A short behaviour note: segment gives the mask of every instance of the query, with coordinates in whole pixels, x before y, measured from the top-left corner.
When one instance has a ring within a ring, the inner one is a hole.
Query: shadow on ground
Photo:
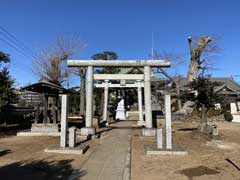
[[[3,150],[1,151],[0,149],[0,157],[5,155],[11,152],[11,150]]]
[[[87,172],[86,171],[74,170],[70,164],[73,160],[50,161],[45,160],[41,160],[39,161],[23,161],[17,162],[0,167],[0,171],[1,179],[6,179],[13,180],[11,179],[32,180],[56,180],[75,179],[80,178],[87,174]]]
[[[31,128],[31,123],[24,123],[20,124],[16,124],[4,125],[0,125],[0,138],[3,137],[11,136],[15,136],[17,133],[17,132],[21,131],[28,130]]]
[[[195,131],[199,129],[197,128],[179,128],[181,129],[177,129],[177,131]]]
[[[220,172],[214,169],[211,169],[207,167],[203,166],[199,166],[197,167],[189,168],[181,170],[180,173],[183,174],[188,177],[189,180],[191,180],[195,177],[197,177],[205,175],[211,175],[220,173]]]

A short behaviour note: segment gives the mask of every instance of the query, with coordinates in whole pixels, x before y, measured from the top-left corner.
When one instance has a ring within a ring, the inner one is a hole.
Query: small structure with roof
[[[67,92],[68,91],[59,84],[53,82],[47,79],[41,79],[39,82],[32,84],[22,88],[22,90],[25,90],[37,93],[42,94],[43,100],[42,98],[42,103],[39,103],[35,108],[35,119],[33,124],[32,125],[31,129],[31,133],[39,134],[41,133],[49,135],[49,134],[54,133],[58,135],[59,130],[60,112],[60,94],[66,94]],[[23,135],[23,133],[19,133],[18,135]]]

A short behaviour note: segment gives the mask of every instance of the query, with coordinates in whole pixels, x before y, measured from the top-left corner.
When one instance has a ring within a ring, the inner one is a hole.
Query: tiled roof
[[[235,82],[233,78],[229,77],[213,77],[209,79],[213,82],[217,82],[221,83],[221,85],[216,87],[216,91],[217,91],[223,88],[223,86],[228,88],[228,89],[233,91],[237,93],[240,93],[240,83],[239,85],[236,81]],[[186,89],[187,81],[188,80],[184,77],[180,77],[182,78],[179,78],[180,84],[180,88],[182,89]],[[175,78],[173,78],[177,81],[179,79]]]

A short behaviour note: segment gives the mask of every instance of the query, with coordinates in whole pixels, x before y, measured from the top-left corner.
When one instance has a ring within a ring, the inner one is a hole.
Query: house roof
[[[209,79],[211,80],[209,81],[221,83],[222,84],[214,88],[216,92],[224,91],[220,93],[223,94],[240,94],[240,84],[237,83],[233,78],[229,77],[213,77]],[[187,83],[187,79],[185,77],[181,77],[179,78],[174,78],[175,80],[180,82],[180,89],[184,90],[184,89],[188,88],[185,86],[189,83]]]
[[[216,78],[211,78],[213,82],[214,81],[218,82],[223,83],[222,87],[224,84],[226,88],[227,86],[230,90],[235,91],[239,93],[240,93],[240,83],[239,85],[236,81],[235,82],[233,78],[229,77],[214,77]]]
[[[218,82],[222,85],[215,87],[215,91],[220,93],[221,94],[229,94],[240,95],[240,84],[237,83],[233,78],[229,77],[212,77],[211,76],[210,81],[214,82]],[[142,69],[144,68],[132,67],[130,68],[120,68],[120,70],[119,74],[142,74],[144,70]],[[185,90],[187,89],[187,83],[188,85],[187,78],[185,77],[173,77],[174,80],[179,82],[180,89]],[[154,75],[153,70],[152,72],[151,81],[169,81],[165,79],[165,80],[158,77]]]

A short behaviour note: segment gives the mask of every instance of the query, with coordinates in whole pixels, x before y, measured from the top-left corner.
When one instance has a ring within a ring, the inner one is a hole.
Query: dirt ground
[[[132,145],[131,168],[131,174],[132,180],[214,180],[240,180],[240,124],[228,123],[218,123],[220,137],[215,142],[205,136],[201,136],[193,130],[199,124],[190,122],[184,123],[176,123],[173,124],[173,143],[187,151],[188,151],[188,155],[184,156],[159,156],[157,155],[145,156],[144,145],[156,143],[154,138],[143,138],[140,134],[140,130],[134,130],[132,136]]]
[[[228,123],[218,123],[220,137],[215,142],[205,136],[201,136],[193,130],[199,124],[190,122],[184,123],[176,123],[173,124],[173,143],[187,151],[189,155],[183,156],[145,156],[144,144],[151,144],[155,143],[154,138],[150,138],[142,137],[140,133],[140,129],[133,129],[132,134],[131,172],[131,176],[132,180],[210,180],[214,179],[225,180],[240,180],[240,124]],[[81,166],[88,158],[104,138],[91,140],[86,142],[91,146],[84,156],[76,155],[68,155],[48,153],[42,152],[45,148],[59,144],[59,137],[18,137],[14,135],[0,135],[0,149],[4,149],[7,151],[0,153],[0,179],[32,179],[36,180],[61,179],[68,179],[73,174],[78,174],[80,177],[87,173],[81,170]]]
[[[58,145],[59,143],[59,137],[28,137],[6,136],[0,136],[0,149],[6,150],[0,154],[0,179],[20,179],[39,180],[66,179],[70,178],[72,174],[78,174],[79,177],[83,176],[86,172],[81,171],[80,167],[87,158],[91,152],[95,149],[97,144],[96,140],[92,140],[91,142],[87,142],[91,147],[87,153],[83,156],[79,155],[69,155],[50,153],[44,153],[44,149],[48,147]]]

